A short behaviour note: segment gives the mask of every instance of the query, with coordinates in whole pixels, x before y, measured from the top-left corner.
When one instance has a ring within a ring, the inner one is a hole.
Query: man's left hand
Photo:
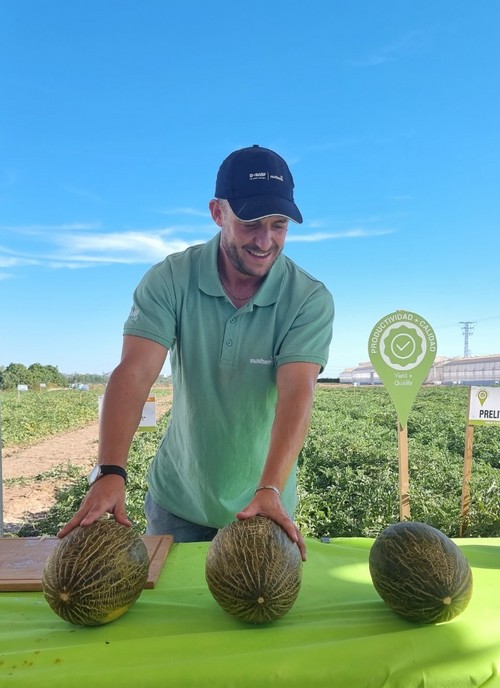
[[[235,515],[238,520],[244,520],[257,515],[262,515],[267,517],[277,523],[298,546],[302,560],[306,561],[306,547],[302,536],[299,530],[285,511],[282,505],[280,497],[272,490],[265,490],[258,491],[252,500],[245,509]]]

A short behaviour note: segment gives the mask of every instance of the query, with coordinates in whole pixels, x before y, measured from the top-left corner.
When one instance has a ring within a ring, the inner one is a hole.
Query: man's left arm
[[[292,362],[278,366],[276,379],[278,396],[268,455],[257,488],[267,486],[266,489],[257,489],[252,500],[245,509],[236,515],[241,521],[257,514],[266,515],[280,525],[299,548],[303,559],[305,560],[305,546],[302,536],[282,505],[279,493],[282,492],[303,445],[309,425],[316,381],[321,367],[315,363],[299,362]],[[277,491],[268,488],[273,486]]]

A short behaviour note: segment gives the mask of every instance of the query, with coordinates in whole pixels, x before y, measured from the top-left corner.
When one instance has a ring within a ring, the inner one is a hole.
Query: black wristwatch
[[[113,474],[120,475],[124,480],[126,484],[127,480],[127,474],[126,470],[122,467],[117,465],[104,465],[98,464],[94,466],[94,467],[88,477],[89,486],[91,486],[100,478],[106,475]]]

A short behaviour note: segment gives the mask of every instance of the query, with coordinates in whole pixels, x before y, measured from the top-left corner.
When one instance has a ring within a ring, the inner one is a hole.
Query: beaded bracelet
[[[271,490],[275,492],[278,496],[280,498],[281,498],[281,494],[279,490],[275,486],[271,485],[264,485],[260,487],[258,487],[255,491],[255,493],[262,490]]]

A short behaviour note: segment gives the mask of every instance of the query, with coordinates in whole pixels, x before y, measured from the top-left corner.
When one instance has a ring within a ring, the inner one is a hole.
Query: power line
[[[474,323],[487,321],[492,320],[500,319],[500,315],[496,315],[498,316],[491,316],[483,318],[478,319],[477,321],[474,321]],[[444,325],[435,325],[434,329],[442,329],[454,327],[456,326],[456,322],[452,323],[448,323]]]

